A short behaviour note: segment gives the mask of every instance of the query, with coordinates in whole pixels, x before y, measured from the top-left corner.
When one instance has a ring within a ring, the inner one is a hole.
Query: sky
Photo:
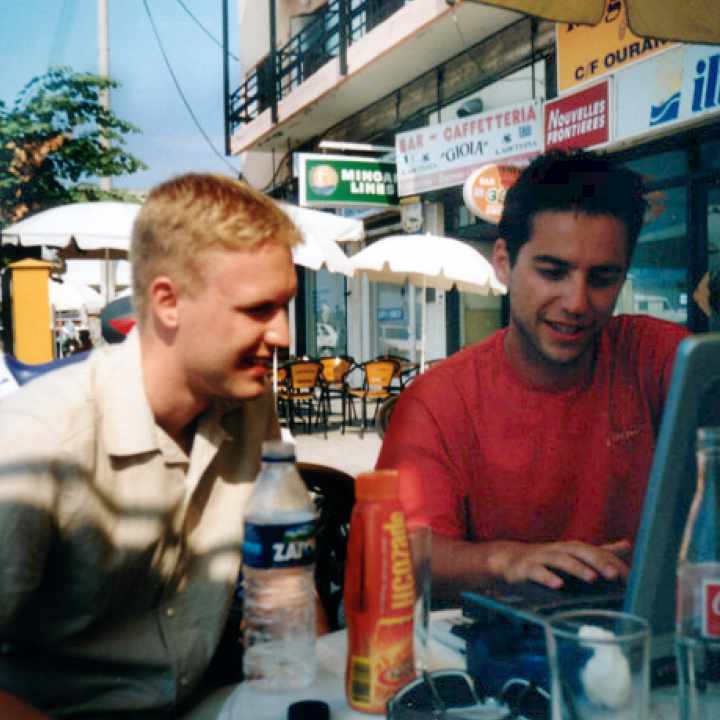
[[[108,0],[109,23],[110,77],[122,85],[111,94],[111,106],[116,115],[140,127],[141,134],[128,136],[127,149],[146,163],[150,169],[112,180],[115,186],[145,190],[175,174],[186,171],[205,171],[236,174],[240,166],[239,158],[224,158],[222,50],[188,13],[184,6],[218,42],[222,43],[222,9],[224,0]],[[28,81],[55,65],[67,65],[78,71],[96,73],[98,69],[97,20],[97,0],[0,0],[0,98],[9,105]],[[220,156],[209,146],[187,110],[167,68],[145,8],[146,1],[170,63],[189,105]],[[238,36],[236,0],[228,0],[230,52],[238,55]],[[230,57],[230,91],[239,86],[242,76],[240,62]]]

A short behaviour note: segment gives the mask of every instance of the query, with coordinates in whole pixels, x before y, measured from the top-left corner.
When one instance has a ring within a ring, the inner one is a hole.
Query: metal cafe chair
[[[327,419],[332,413],[332,400],[338,398],[341,402],[341,410],[342,414],[341,431],[344,435],[345,429],[345,423],[347,396],[347,378],[348,374],[355,364],[351,357],[343,355],[328,357],[320,357],[319,362],[323,365],[322,378],[322,389],[323,395],[322,399],[325,405],[325,415]]]
[[[375,415],[375,429],[379,437],[383,439],[389,425],[392,414],[396,403],[399,398],[399,394],[393,394],[382,402]]]
[[[353,477],[339,469],[324,465],[304,462],[297,462],[297,469],[311,494],[317,510],[317,551],[315,569],[315,580],[319,597],[325,610],[330,632],[339,629],[342,625],[340,610],[343,591],[345,565],[351,513],[355,500]]]
[[[375,400],[375,415],[382,401],[391,396],[394,392],[391,386],[394,378],[398,372],[400,366],[398,360],[388,359],[377,359],[366,362],[359,366],[362,371],[362,387],[348,388],[348,420],[352,416],[356,416],[354,402],[355,398],[360,400],[362,405],[362,421],[360,434],[362,438],[367,425],[367,403]]]
[[[324,437],[327,437],[327,417],[325,411],[325,406],[322,400],[322,381],[321,377],[323,365],[315,360],[292,360],[283,366],[287,374],[285,384],[278,389],[278,401],[285,404],[290,432],[294,432],[296,419],[302,418],[302,413],[298,411],[305,405],[306,409],[305,417],[303,421],[307,433],[311,433],[314,416],[316,427],[322,416]]]
[[[395,360],[399,365],[398,369],[393,379],[393,383],[391,389],[395,392],[400,392],[419,372],[419,364],[411,361],[402,356],[390,354],[377,356],[375,360]]]

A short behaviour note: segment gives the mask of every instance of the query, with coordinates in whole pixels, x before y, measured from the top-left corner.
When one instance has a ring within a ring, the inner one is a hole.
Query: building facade
[[[244,174],[251,183],[280,197],[296,201],[305,178],[298,170],[298,154],[322,152],[321,143],[368,144],[378,149],[374,157],[395,161],[400,206],[345,209],[364,218],[368,242],[412,228],[459,238],[488,256],[497,234],[495,224],[475,216],[464,202],[462,185],[471,171],[488,163],[521,165],[546,147],[590,147],[611,154],[643,174],[650,209],[617,311],[646,313],[675,320],[698,332],[714,325],[697,290],[708,272],[720,267],[720,47],[675,44],[631,36],[615,1],[598,27],[561,26],[497,8],[459,0],[270,0],[266,3],[241,3],[240,29],[246,74],[243,84],[232,93],[228,117],[232,152],[244,157]],[[348,353],[360,360],[386,353],[414,356],[421,333],[418,292],[408,286],[370,284],[362,278],[347,279],[324,272],[303,272],[295,310],[295,353]],[[504,298],[427,290],[426,357],[442,357],[486,336],[504,323],[508,308]]]

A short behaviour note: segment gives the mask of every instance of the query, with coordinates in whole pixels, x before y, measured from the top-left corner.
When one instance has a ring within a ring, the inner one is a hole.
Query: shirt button
[[[188,686],[190,681],[189,680],[188,676],[184,675],[180,678],[180,683],[183,687],[187,687]]]
[[[165,611],[166,616],[171,618],[175,616],[176,612],[174,608],[172,607],[167,607]]]

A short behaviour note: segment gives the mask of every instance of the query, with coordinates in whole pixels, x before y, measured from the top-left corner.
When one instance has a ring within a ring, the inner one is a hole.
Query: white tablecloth
[[[313,699],[322,700],[328,703],[332,720],[368,720],[374,716],[352,710],[347,704],[344,691],[344,678],[347,649],[347,638],[344,630],[320,637],[317,643],[318,675],[314,685],[303,690],[270,692],[254,690],[252,683],[240,683],[224,703],[216,720],[286,720],[288,706],[297,700]],[[650,720],[677,720],[675,687],[652,691]],[[433,638],[430,648],[429,669],[465,668],[465,657]],[[460,614],[460,610],[445,610],[432,613],[431,623],[439,625],[444,620]]]

